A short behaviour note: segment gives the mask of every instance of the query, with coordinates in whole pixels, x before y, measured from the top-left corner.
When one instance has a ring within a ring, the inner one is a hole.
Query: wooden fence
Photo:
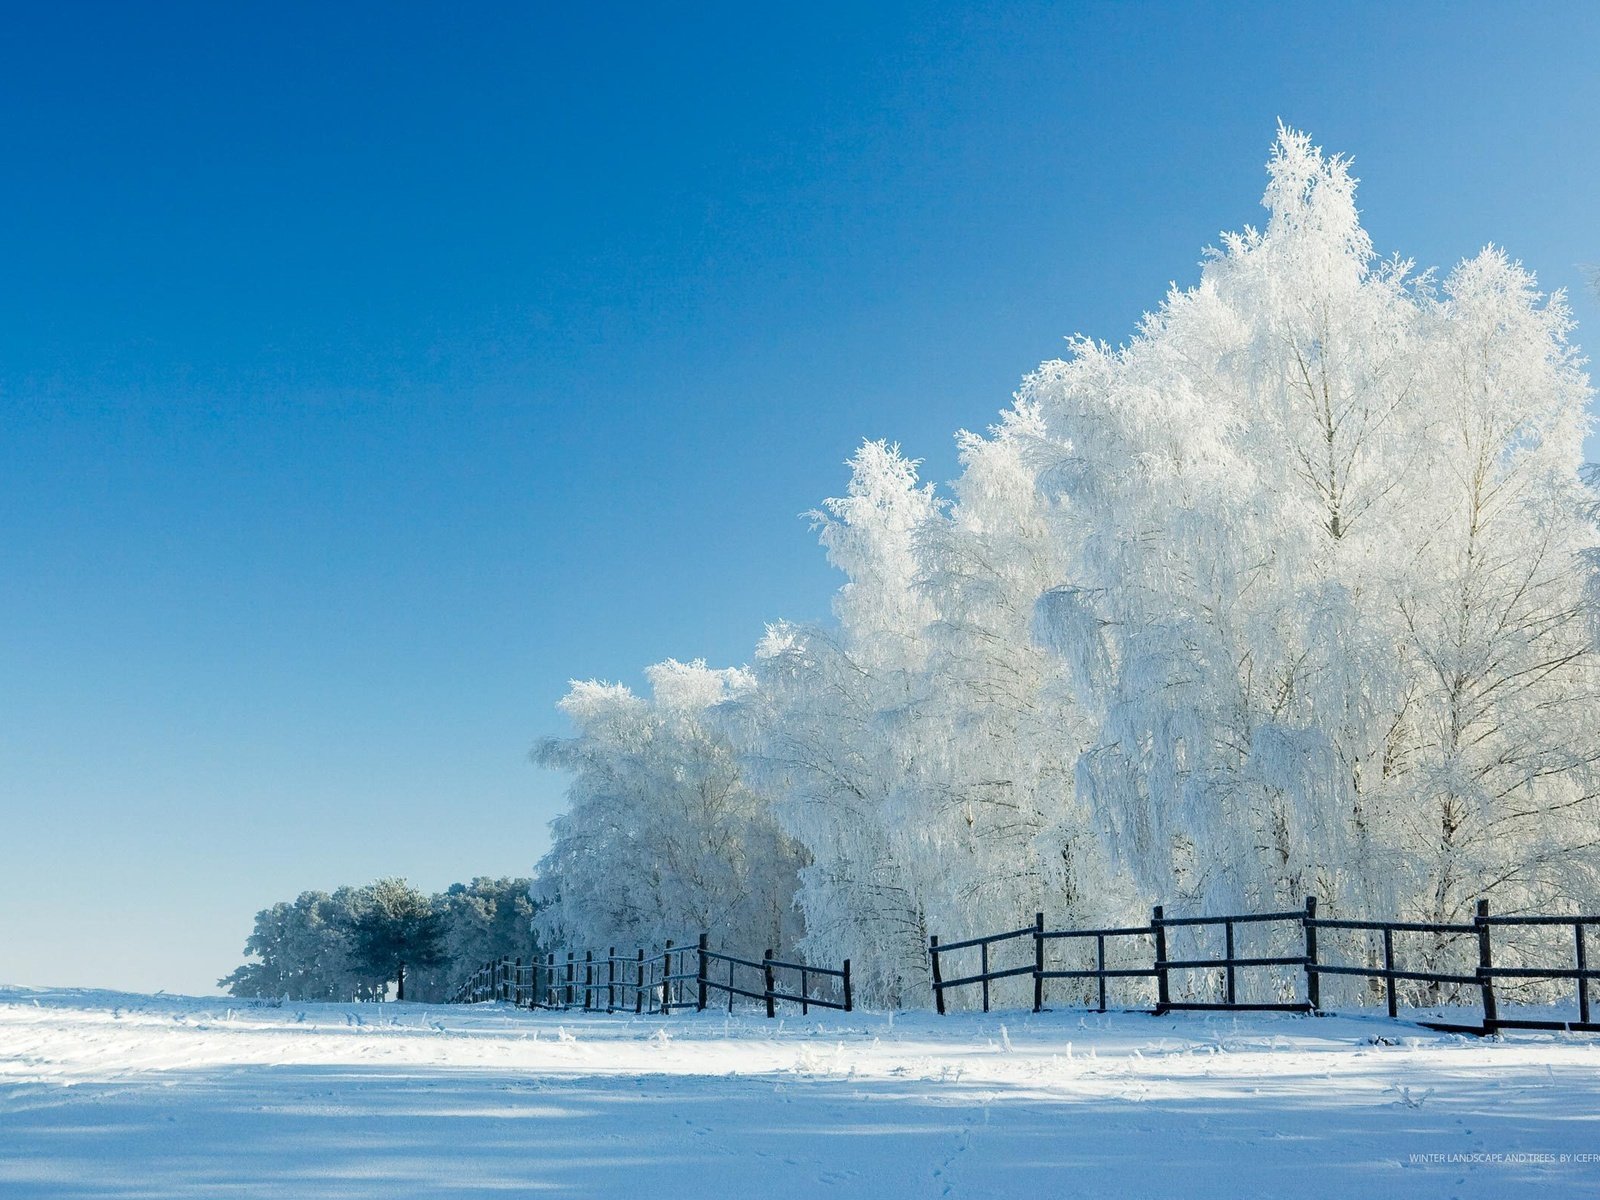
[[[1600,1024],[1591,1020],[1589,984],[1600,972],[1589,968],[1587,938],[1600,916],[1490,916],[1487,901],[1479,901],[1472,923],[1349,920],[1318,917],[1316,897],[1309,897],[1303,911],[1174,917],[1156,905],[1148,925],[1118,928],[1049,930],[1040,912],[1031,926],[942,944],[936,935],[928,940],[936,1011],[945,1014],[947,991],[978,987],[983,1011],[990,1011],[992,985],[1007,979],[1031,978],[1033,1011],[1045,1008],[1047,981],[1069,980],[1092,985],[1092,992],[1074,997],[1107,1011],[1109,986],[1135,981],[1138,993],[1127,1007],[1161,1013],[1178,1010],[1325,1012],[1323,977],[1356,979],[1367,989],[1356,1001],[1384,997],[1389,1017],[1397,1017],[1403,988],[1422,986],[1408,999],[1435,1008],[1476,1001],[1482,1009],[1477,1023],[1423,1020],[1423,1026],[1486,1035],[1500,1029],[1538,1029],[1600,1032]],[[1577,1020],[1508,1016],[1500,1011],[1504,980],[1575,984]],[[1049,950],[1062,945],[1093,947],[1092,966],[1052,966]],[[946,979],[949,955],[978,951],[977,970]],[[1553,937],[1567,937],[1573,966],[1524,961],[1559,953]],[[1268,938],[1267,952],[1241,952],[1241,932]],[[1469,953],[1468,965],[1446,970],[1450,956]],[[1184,935],[1198,948],[1176,950],[1172,942]]]
[[[614,946],[598,957],[594,951],[567,952],[563,961],[553,953],[540,960],[503,959],[485,963],[458,988],[453,1002],[501,1001],[532,1009],[669,1015],[676,1009],[706,1010],[713,994],[722,996],[730,1013],[739,998],[762,1002],[767,1017],[775,1017],[779,1003],[797,1004],[804,1015],[816,1008],[853,1011],[851,964],[847,958],[839,969],[776,959],[769,948],[759,960],[710,949],[708,935],[702,933],[694,946],[680,946],[668,939],[661,950],[649,955],[640,947],[633,957],[619,956]]]

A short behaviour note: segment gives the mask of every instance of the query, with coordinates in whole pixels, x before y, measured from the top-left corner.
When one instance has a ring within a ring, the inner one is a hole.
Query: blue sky
[[[0,61],[0,979],[202,992],[236,963],[254,910],[303,890],[399,873],[430,889],[477,874],[527,873],[542,852],[563,784],[525,760],[571,676],[624,679],[664,656],[744,662],[767,619],[824,617],[834,580],[799,514],[844,485],[843,461],[862,437],[898,439],[940,480],[954,473],[953,431],[990,423],[1020,376],[1078,331],[1118,341],[1224,230],[1258,220],[1264,161],[1279,117],[1353,157],[1377,246],[1445,267],[1491,240],[1570,291],[1600,250],[1600,7],[1588,4],[898,6],[62,5],[10,10]],[[1578,295],[1579,343],[1600,325],[1600,304]]]

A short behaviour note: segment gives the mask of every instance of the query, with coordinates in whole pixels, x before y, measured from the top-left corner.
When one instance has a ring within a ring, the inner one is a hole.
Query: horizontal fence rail
[[[551,952],[542,961],[502,960],[486,962],[457,989],[453,1002],[499,1001],[539,1010],[671,1015],[674,1010],[706,1010],[713,994],[722,996],[730,1013],[739,998],[762,1003],[767,1017],[776,1017],[779,1004],[795,1004],[806,1015],[813,1008],[854,1011],[850,959],[837,968],[779,960],[769,948],[759,960],[710,949],[708,935],[702,933],[695,945],[678,945],[670,939],[652,955],[639,947],[634,956],[618,955],[615,946],[603,953],[566,951],[564,961]]]
[[[1155,948],[1154,968],[1158,990],[1157,1012],[1177,1010],[1215,1010],[1226,1011],[1261,1010],[1312,1012],[1309,1001],[1238,999],[1239,970],[1307,965],[1307,955],[1239,955],[1236,949],[1239,926],[1300,925],[1304,917],[1300,911],[1218,916],[1165,917],[1163,906],[1155,906],[1152,917]],[[1223,954],[1172,958],[1168,953],[1169,930],[1223,930],[1224,945]],[[1222,996],[1221,1000],[1175,1000],[1171,998],[1171,972],[1207,972],[1221,970]]]
[[[1587,941],[1600,916],[1490,916],[1488,902],[1479,900],[1472,922],[1383,921],[1318,917],[1316,897],[1308,897],[1303,911],[1169,917],[1162,906],[1154,906],[1148,926],[1048,930],[1041,912],[1031,926],[950,942],[931,936],[927,944],[936,1012],[947,1012],[947,992],[977,987],[983,1012],[991,1010],[991,986],[1005,979],[1032,978],[1034,1012],[1045,1009],[1047,981],[1064,980],[1091,985],[1098,1012],[1108,1011],[1108,986],[1131,980],[1154,990],[1153,1003],[1127,1005],[1135,1011],[1279,1011],[1324,1014],[1324,977],[1359,979],[1375,998],[1380,991],[1389,1016],[1397,1019],[1402,993],[1410,989],[1411,1001],[1425,1008],[1477,1003],[1482,1011],[1478,1022],[1425,1020],[1418,1023],[1441,1030],[1487,1035],[1504,1028],[1600,1032],[1591,1007],[1590,984],[1600,972],[1590,967]],[[1577,1020],[1503,1015],[1497,981],[1572,982],[1576,993]],[[1062,967],[1049,962],[1051,946],[1093,945],[1092,966]],[[1573,965],[1503,961],[1504,955],[1550,955],[1555,937],[1565,937]],[[1500,943],[1502,961],[1496,962],[1495,931],[1542,931],[1548,936]],[[1269,941],[1267,952],[1240,952],[1239,939],[1246,934]],[[1182,936],[1201,948],[1172,953],[1172,938]],[[952,969],[949,955],[960,955],[966,970]],[[1031,942],[1031,962],[1014,962]],[[1451,956],[1471,960],[1448,970]],[[996,966],[996,954],[1014,961]]]
[[[1033,1011],[1045,1009],[1049,985],[1056,984],[1057,1002],[1152,1012],[1269,1010],[1320,1014],[1382,1003],[1394,1019],[1402,1006],[1436,1011],[1420,1025],[1476,1035],[1514,1029],[1600,1032],[1590,988],[1600,971],[1590,965],[1590,938],[1600,936],[1600,915],[1493,914],[1481,899],[1470,920],[1438,921],[1354,919],[1319,915],[1316,897],[1308,897],[1303,911],[1170,916],[1158,905],[1145,925],[1079,929],[1048,929],[1042,911],[1031,925],[944,943],[935,935],[927,940],[935,1009],[945,1014],[950,993],[976,988],[983,1011],[991,1011],[997,984],[1004,999],[1031,984]],[[758,958],[713,948],[703,933],[693,945],[667,941],[655,952],[584,951],[486,962],[456,989],[456,1002],[498,1001],[538,1010],[652,1014],[753,1002],[774,1018],[780,1005],[853,1012],[851,962],[835,967],[778,959],[770,948]],[[1528,1010],[1567,995],[1575,1000],[1573,1016]],[[1480,1010],[1476,1021],[1439,1019],[1453,1008],[1472,1005]]]
[[[1485,981],[1485,1011],[1496,1007],[1491,984],[1494,979],[1535,979],[1570,980],[1575,984],[1580,1019],[1574,1023],[1535,1019],[1493,1017],[1496,1028],[1574,1030],[1600,1033],[1600,1024],[1591,1019],[1589,984],[1600,972],[1589,967],[1586,942],[1590,928],[1600,924],[1600,916],[1490,916],[1485,906],[1480,904],[1478,920],[1482,928],[1479,941],[1485,948],[1479,971]],[[1517,965],[1496,966],[1491,962],[1488,948],[1490,931],[1494,929],[1559,929],[1564,927],[1571,930],[1574,965],[1570,968]]]

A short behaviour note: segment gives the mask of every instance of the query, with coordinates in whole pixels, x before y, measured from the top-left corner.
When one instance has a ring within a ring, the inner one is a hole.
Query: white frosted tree
[[[933,612],[916,587],[916,531],[938,513],[931,488],[918,484],[916,464],[882,442],[868,442],[853,456],[849,491],[814,514],[830,562],[848,576],[835,601],[836,628],[774,626],[756,652],[757,687],[738,707],[738,738],[752,783],[769,798],[779,822],[808,853],[796,897],[807,922],[803,950],[821,962],[852,958],[862,996],[882,1003],[903,1005],[925,990],[927,923],[914,855],[922,818],[920,799],[909,782],[921,732],[926,628]]]
[[[1470,708],[1484,769],[1503,778],[1473,803],[1532,789],[1553,795],[1533,810],[1554,817],[1556,794],[1589,811],[1585,734],[1594,711],[1579,551],[1594,541],[1576,481],[1587,388],[1567,349],[1561,305],[1539,306],[1528,281],[1493,254],[1458,269],[1439,299],[1426,280],[1408,287],[1405,263],[1375,263],[1346,165],[1283,130],[1271,166],[1266,229],[1228,237],[1192,291],[1174,292],[1121,351],[1079,341],[1072,361],[1046,365],[1025,384],[1017,412],[1040,431],[1032,445],[1041,485],[1055,496],[1080,583],[1041,602],[1042,633],[1071,661],[1096,709],[1099,736],[1079,761],[1079,782],[1124,861],[1150,890],[1219,905],[1279,904],[1312,890],[1344,907],[1458,915],[1467,896],[1506,887],[1516,872],[1446,867],[1460,855],[1458,785],[1427,778],[1460,771],[1465,744],[1455,733]],[[1520,835],[1501,842],[1507,864],[1582,860],[1581,838],[1543,847],[1550,821],[1527,814]],[[1486,558],[1474,515],[1491,496],[1503,555]],[[1489,675],[1471,683],[1460,662],[1471,655]],[[1562,724],[1538,726],[1553,702],[1562,706]]]
[[[331,895],[321,891],[304,891],[292,902],[280,902],[257,913],[252,933],[245,942],[245,954],[254,957],[217,983],[235,996],[327,1001],[380,998],[384,992],[383,982],[360,968],[352,960],[349,931],[359,902],[358,889],[342,886]]]
[[[573,773],[570,811],[553,823],[554,845],[539,867],[537,888],[543,903],[535,923],[547,945],[639,947],[708,932],[716,943],[742,951],[791,948],[801,930],[792,902],[800,852],[776,827],[764,801],[745,785],[733,752],[711,711],[752,686],[748,673],[668,660],[647,670],[652,696],[640,697],[621,685],[575,682],[561,706],[578,731],[574,738],[544,740],[535,750],[536,762]]]
[[[1592,601],[1584,560],[1596,541],[1578,469],[1587,425],[1588,387],[1566,338],[1571,323],[1560,297],[1545,302],[1528,273],[1492,248],[1454,270],[1429,306],[1426,352],[1418,373],[1431,420],[1427,482],[1396,541],[1400,562],[1394,600],[1405,632],[1397,648],[1407,667],[1404,842],[1421,908],[1437,919],[1460,917],[1476,896],[1493,895],[1514,910],[1596,897],[1596,846],[1600,841],[1600,659],[1595,654]]]
[[[1118,921],[1153,900],[1234,911],[1291,905],[1313,892],[1337,912],[1457,920],[1483,895],[1503,910],[1599,903],[1600,677],[1595,498],[1578,479],[1590,395],[1561,297],[1541,298],[1530,274],[1491,248],[1437,280],[1400,259],[1379,259],[1359,217],[1349,164],[1281,127],[1268,167],[1264,226],[1224,236],[1191,289],[1174,289],[1121,348],[1074,338],[1069,357],[1032,372],[989,436],[961,435],[962,471],[943,501],[895,446],[868,441],[852,459],[849,490],[815,514],[829,562],[845,574],[829,625],[772,625],[747,674],[666,665],[692,700],[579,684],[565,703],[580,737],[543,745],[540,760],[578,772],[545,872],[553,922],[654,935],[705,920],[746,879],[762,913],[795,900],[806,924],[799,948],[819,960],[853,959],[864,999],[882,1004],[927,1004],[926,938],[1014,926],[1042,906],[1056,922]],[[714,834],[726,809],[745,843]]]
[[[1123,918],[1135,896],[1109,869],[1091,814],[1079,801],[1072,774],[1091,730],[1075,699],[1073,678],[1060,658],[1031,636],[1040,595],[1067,590],[1073,564],[1053,532],[1049,499],[1038,487],[1025,455],[1029,432],[1014,422],[1001,425],[987,438],[961,434],[962,472],[953,485],[954,501],[941,519],[926,522],[918,542],[919,587],[937,614],[927,633],[925,720],[930,728],[914,767],[931,807],[926,820],[930,874],[930,916],[944,930],[1008,925],[1036,909],[1048,909],[1054,922]]]
[[[532,928],[535,909],[529,894],[531,879],[479,876],[466,883],[456,883],[432,897],[432,906],[441,919],[443,934],[443,961],[415,971],[408,979],[408,993],[427,1000],[447,1001],[461,981],[483,964],[503,958],[531,962],[541,950]]]

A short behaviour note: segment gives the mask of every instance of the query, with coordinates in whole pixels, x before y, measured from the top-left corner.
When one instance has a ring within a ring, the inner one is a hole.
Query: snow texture
[[[942,1196],[1509,1196],[1592,1191],[1600,1185],[1600,1041],[1566,1035],[1472,1040],[1379,1020],[1261,1015],[1018,1014],[871,1014],[774,1021],[713,1013],[647,1018],[535,1014],[499,1005],[264,1004],[105,992],[0,988],[0,1195],[8,1197],[446,1197],[484,1194],[935,1197]]]

